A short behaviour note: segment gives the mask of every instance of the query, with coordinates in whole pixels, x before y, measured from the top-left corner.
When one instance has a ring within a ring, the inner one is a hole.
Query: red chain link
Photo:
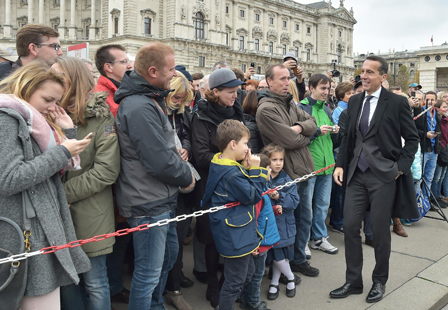
[[[95,236],[91,238],[72,241],[66,244],[57,246],[52,246],[41,249],[41,254],[48,254],[53,253],[59,250],[67,248],[73,248],[81,246],[84,244],[92,242],[96,242],[104,240],[113,237],[126,235],[133,232],[146,230],[155,225],[153,224],[141,224],[141,225],[131,228],[122,229],[112,233],[104,234]],[[233,202],[223,205],[227,208],[229,208],[240,205],[240,202]],[[318,170],[313,173],[318,174],[335,166],[335,164],[326,167]],[[277,190],[277,188],[272,188],[274,189],[269,189],[262,194],[263,196],[271,193]]]

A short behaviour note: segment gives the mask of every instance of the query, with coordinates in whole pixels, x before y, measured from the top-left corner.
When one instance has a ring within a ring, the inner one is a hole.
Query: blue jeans
[[[65,287],[61,290],[61,298],[64,310],[79,310],[86,309],[86,305],[88,310],[110,310],[111,308],[110,296],[108,279],[107,275],[106,260],[107,255],[101,255],[99,256],[89,258],[92,268],[87,272],[82,274],[83,285],[76,285],[72,284]],[[87,299],[85,297],[87,293]]]
[[[264,252],[258,255],[254,256],[253,255],[253,259],[255,267],[255,272],[253,276],[251,281],[244,287],[241,297],[242,302],[247,304],[255,308],[259,305],[260,301],[260,287],[263,277],[265,270],[265,264],[267,256],[267,252]]]
[[[331,197],[330,206],[332,210],[330,216],[330,220],[329,225],[336,228],[342,228],[343,226],[343,218],[342,197],[342,186],[337,185],[333,179],[332,184]]]
[[[425,152],[424,155],[423,169],[424,171],[424,179],[427,184],[429,189],[431,189],[431,187],[436,167],[437,161],[437,157],[438,155],[434,153],[434,151],[430,152]],[[424,197],[429,200],[429,194],[424,186],[422,188]]]
[[[294,211],[296,226],[296,234],[294,248],[294,257],[293,264],[300,264],[306,261],[305,247],[309,239],[313,216],[312,211],[313,190],[316,179],[316,176],[303,182],[297,184],[300,199],[300,203]]]
[[[314,240],[319,240],[325,237],[328,237],[327,228],[325,222],[326,218],[328,214],[328,209],[330,204],[332,181],[332,174],[328,175],[318,175],[314,177],[315,181],[313,192],[313,212],[312,229],[312,233],[311,238]]]
[[[178,251],[178,243],[176,229],[176,222],[172,222],[167,225],[152,227],[146,230],[133,233],[133,240],[135,259],[135,267],[132,280],[129,306],[129,310],[158,310],[165,309],[163,296],[162,296],[168,273],[176,260]],[[161,220],[173,218],[176,212],[172,211],[155,216],[149,217],[136,217],[127,219],[130,226],[135,227],[142,224],[153,223]]]
[[[447,169],[447,167],[442,167],[437,164],[436,167],[432,183],[431,188],[431,190],[436,198],[440,196],[441,196],[441,192],[442,184],[443,180],[444,180]]]
[[[443,196],[448,197],[448,173],[446,173],[441,177],[442,181]],[[444,167],[446,168],[445,172],[448,172],[448,167]]]

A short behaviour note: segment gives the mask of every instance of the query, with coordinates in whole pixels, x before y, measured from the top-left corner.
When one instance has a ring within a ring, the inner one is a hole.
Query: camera
[[[340,76],[340,72],[338,70],[334,69],[335,70],[331,70],[332,76],[335,77],[339,77]]]
[[[411,93],[411,97],[415,97],[416,93],[417,92],[413,91]]]
[[[361,82],[361,76],[360,75],[356,75],[355,77],[355,81],[357,84],[360,80]]]
[[[255,68],[255,63],[253,62],[249,65],[253,68]]]

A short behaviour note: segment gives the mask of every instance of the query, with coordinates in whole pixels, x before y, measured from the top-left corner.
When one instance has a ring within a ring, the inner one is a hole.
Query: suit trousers
[[[384,183],[368,168],[364,173],[357,167],[355,172],[346,188],[344,208],[344,223],[346,270],[346,283],[350,283],[357,287],[363,286],[362,277],[363,258],[362,247],[362,243],[360,231],[365,213],[370,203],[370,218],[374,239],[374,249],[376,264],[372,276],[373,283],[377,283],[386,284],[389,272],[389,261],[391,250],[391,245],[390,222],[396,189],[396,184],[395,180],[389,183]]]

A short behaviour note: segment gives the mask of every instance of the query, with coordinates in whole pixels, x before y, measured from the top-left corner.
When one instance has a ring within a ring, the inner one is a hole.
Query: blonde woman
[[[65,77],[65,92],[61,102],[61,107],[64,108],[78,127],[77,137],[83,137],[91,135],[92,143],[81,156],[81,170],[75,171],[68,171],[63,178],[67,200],[71,205],[70,210],[75,226],[76,234],[79,239],[90,238],[94,236],[113,232],[115,227],[113,206],[112,185],[118,176],[120,169],[120,157],[118,141],[115,130],[114,118],[106,102],[107,93],[92,93],[95,84],[93,78],[85,64],[81,60],[71,57],[60,57],[55,62],[52,67]],[[82,248],[90,259],[92,269],[82,275],[85,289],[89,298],[73,298],[81,293],[80,287],[72,286],[63,288],[61,298],[64,309],[83,309],[85,305],[79,304],[87,299],[87,309],[106,310],[111,310],[109,286],[107,275],[106,260],[107,254],[111,253],[115,239],[111,238],[102,241],[85,244]]]
[[[49,68],[45,63],[36,61],[18,69],[3,82],[3,87],[0,91],[0,145],[0,214],[14,221],[24,230],[25,222],[30,222],[31,234],[29,241],[31,245],[30,251],[36,251],[51,245],[61,245],[77,240],[60,176],[65,169],[69,167],[70,159],[83,151],[89,144],[91,140],[84,139],[80,141],[63,139],[59,132],[64,131],[69,138],[73,138],[77,131],[73,129],[73,124],[66,114],[59,110],[57,104],[64,94],[64,80],[57,72]],[[60,310],[59,288],[63,286],[79,282],[78,274],[88,271],[90,267],[89,260],[80,248],[58,250],[53,254],[35,256],[28,259],[28,276],[21,310]],[[0,248],[12,249],[19,243],[19,239],[7,231],[5,226],[0,226]],[[23,204],[27,205],[27,210],[32,210],[27,216],[28,220],[24,221]],[[50,126],[46,120],[50,115],[54,116],[55,126]]]

